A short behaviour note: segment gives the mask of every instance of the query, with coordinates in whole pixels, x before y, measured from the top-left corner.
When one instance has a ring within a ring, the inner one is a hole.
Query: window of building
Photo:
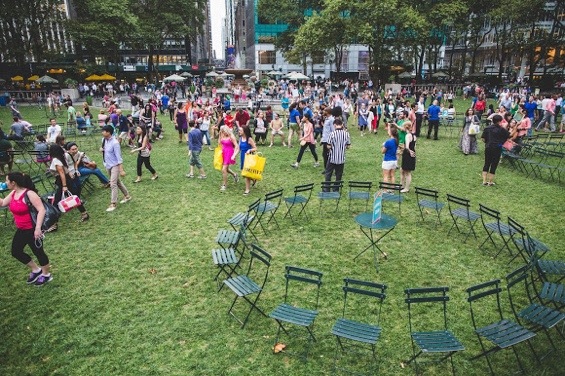
[[[258,51],[259,60],[259,64],[276,64],[276,52],[274,51]]]
[[[369,52],[367,51],[359,51],[358,54],[358,71],[368,71],[369,69]]]

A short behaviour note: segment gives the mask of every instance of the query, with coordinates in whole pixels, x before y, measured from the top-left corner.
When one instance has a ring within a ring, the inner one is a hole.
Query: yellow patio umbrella
[[[35,81],[40,78],[38,75],[33,75],[26,80],[28,81]]]
[[[11,81],[23,81],[24,79],[23,77],[18,75],[18,76],[13,77],[12,76]]]
[[[104,74],[100,76],[100,80],[108,81],[110,80],[114,80],[117,78],[108,74]]]
[[[100,80],[100,76],[96,75],[97,74],[93,74],[85,78],[86,81],[96,81]]]

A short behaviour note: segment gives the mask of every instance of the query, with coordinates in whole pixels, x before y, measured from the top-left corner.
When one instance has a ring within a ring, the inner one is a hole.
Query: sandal
[[[80,222],[84,222],[88,220],[90,219],[88,218],[90,218],[88,213],[84,213],[81,215]]]
[[[138,183],[142,181],[141,178],[137,178],[134,182],[134,183]]]

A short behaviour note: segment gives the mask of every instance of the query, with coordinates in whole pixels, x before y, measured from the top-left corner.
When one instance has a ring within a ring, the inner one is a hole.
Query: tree
[[[347,13],[341,10],[344,0],[327,0],[323,11],[315,14],[306,21],[306,23],[299,28],[295,36],[294,50],[300,51],[300,53],[313,54],[323,52],[333,55],[332,59],[335,63],[337,75],[341,73],[341,65],[343,56],[347,45],[351,44],[353,40],[349,32],[349,28],[350,18]]]
[[[291,62],[295,62],[302,61],[303,69],[303,73],[306,74],[306,55],[304,52],[300,53],[294,49],[295,41],[295,37],[300,27],[304,24],[306,19],[312,15],[315,11],[319,11],[323,10],[324,0],[259,0],[258,7],[259,19],[263,19],[262,14],[276,15],[276,20],[272,23],[282,23],[287,25],[287,29],[275,38],[275,48],[280,51],[287,60]]]
[[[63,46],[53,43],[53,35],[51,32],[51,26],[63,20],[65,16],[64,9],[60,7],[60,1],[54,0],[29,0],[25,1],[9,0],[4,0],[0,10],[0,21],[5,27],[5,31],[0,37],[0,48],[7,59],[14,60],[19,65],[23,65],[30,60],[41,61],[48,57],[48,50],[55,54],[62,53]],[[48,48],[48,44],[59,49]]]

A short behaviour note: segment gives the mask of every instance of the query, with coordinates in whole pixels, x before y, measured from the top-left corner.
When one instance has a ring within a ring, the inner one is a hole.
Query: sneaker
[[[132,198],[131,196],[127,196],[119,202],[122,204],[124,204],[131,200]]]
[[[318,167],[321,165],[317,162],[315,162],[314,165],[314,167]]]
[[[194,178],[194,175],[192,174],[186,174],[185,176],[188,178]]]
[[[106,210],[107,212],[111,212],[115,210],[116,209],[116,205],[115,204],[111,204]]]
[[[199,174],[198,179],[205,179],[208,177],[205,175],[200,175]]]
[[[226,186],[224,185],[223,184],[220,188],[220,191],[225,191],[226,190]]]
[[[294,163],[290,165],[290,166],[294,168],[298,168],[299,167],[298,163]]]
[[[407,193],[410,191],[407,189],[403,189],[399,192],[403,193]]]
[[[156,180],[160,177],[156,174],[152,176],[151,179],[152,180]]]
[[[53,280],[53,278],[51,274],[47,275],[49,276],[40,275],[38,279],[35,281],[34,285],[40,287]]]
[[[35,283],[37,279],[41,276],[42,271],[40,270],[37,272],[31,272],[28,279],[27,280],[27,284],[31,284]]]
[[[243,195],[245,196],[249,195],[250,192],[248,191],[244,191]]]

